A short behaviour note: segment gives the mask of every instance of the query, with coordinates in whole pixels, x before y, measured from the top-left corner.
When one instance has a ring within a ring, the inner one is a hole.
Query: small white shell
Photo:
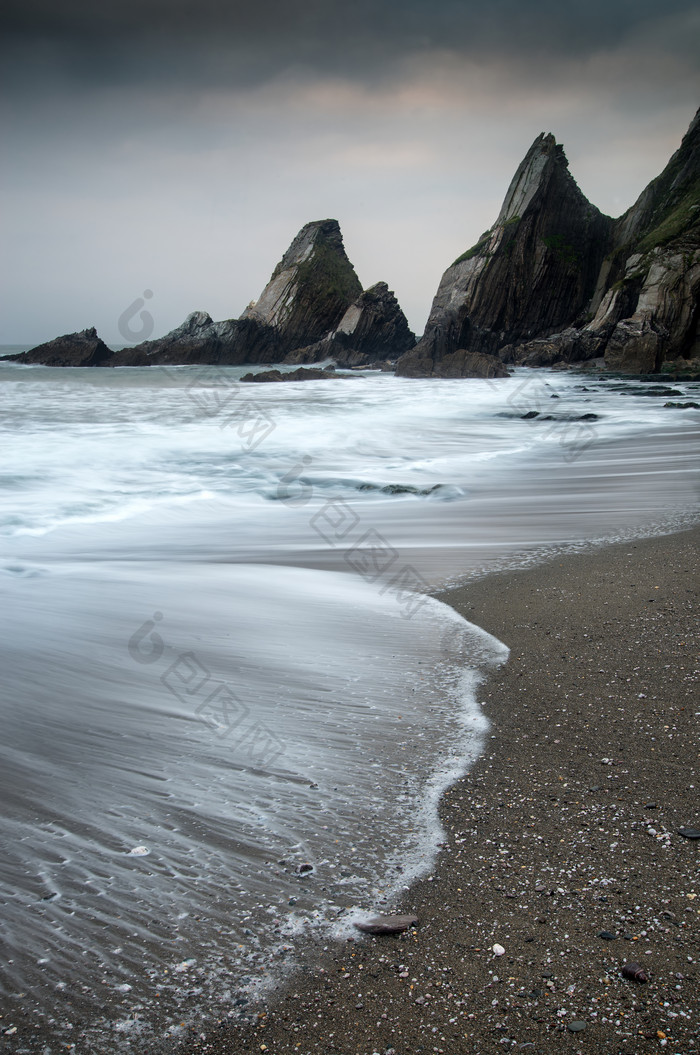
[[[127,856],[146,856],[150,854],[150,850],[145,846],[140,845],[135,847],[128,852]]]
[[[495,943],[492,948],[493,951],[496,956],[501,956],[505,954],[505,949],[501,944]]]

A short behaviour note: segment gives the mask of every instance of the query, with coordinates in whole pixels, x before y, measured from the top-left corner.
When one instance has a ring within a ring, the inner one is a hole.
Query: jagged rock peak
[[[564,150],[550,133],[539,134],[516,171],[495,224],[447,269],[441,280],[421,342],[398,363],[399,374],[440,373],[439,361],[461,350],[493,354],[506,345],[545,336],[567,325],[583,311],[592,297],[602,261],[610,246],[613,221],[589,203],[570,174]]]
[[[558,332],[532,340],[518,340],[499,351],[504,361],[532,365],[549,365],[603,358],[610,370],[636,374],[663,372],[696,377],[700,368],[700,138],[700,114],[698,110],[680,146],[661,173],[643,191],[635,204],[613,224],[609,251],[602,260],[590,303],[578,316],[571,310],[568,324]]]
[[[498,225],[504,224],[514,217],[522,215],[539,188],[544,173],[555,151],[559,150],[563,156],[562,147],[557,147],[554,135],[541,133],[536,139],[515,173],[508,190],[496,223]]]
[[[280,273],[307,260],[319,245],[324,245],[338,252],[346,258],[340,226],[336,219],[326,219],[307,223],[295,237],[283,257],[274,270],[270,280],[275,279]]]
[[[347,309],[336,328],[320,341],[308,346],[295,349],[286,358],[287,363],[314,363],[332,357],[342,366],[361,366],[382,360],[394,359],[415,345],[416,341],[394,293],[385,282],[378,282],[360,294]]]
[[[241,318],[254,320],[258,323],[273,328],[279,350],[283,353],[319,340],[335,329],[348,307],[362,293],[362,286],[346,254],[339,225],[334,218],[307,223],[297,235],[275,269],[260,298],[247,309]]]
[[[553,133],[541,133],[535,140],[518,168],[510,184],[495,226],[500,226],[523,216],[539,191],[545,188],[550,179],[554,176],[568,184],[570,190],[575,189],[583,197],[569,170],[568,162],[562,144],[557,144]]]
[[[175,340],[186,337],[200,337],[208,335],[213,325],[213,319],[207,312],[201,311],[194,311],[188,315],[184,322],[166,335],[164,339]]]
[[[338,326],[335,335],[357,350],[372,354],[376,352],[386,357],[391,357],[402,353],[415,345],[416,340],[394,293],[385,282],[379,282],[363,292],[346,311]]]

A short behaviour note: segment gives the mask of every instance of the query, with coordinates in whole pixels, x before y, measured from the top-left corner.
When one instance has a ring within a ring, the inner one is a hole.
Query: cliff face
[[[407,375],[441,374],[440,361],[461,349],[494,355],[503,346],[549,334],[581,313],[592,297],[601,264],[611,246],[613,223],[586,200],[569,172],[566,157],[552,135],[539,135],[514,176],[495,224],[443,274],[422,340],[399,363],[398,372]]]
[[[635,205],[616,222],[614,249],[607,261],[600,287],[605,290],[598,303],[594,302],[595,316],[581,335],[582,342],[598,341],[610,369],[643,373],[664,369],[664,363],[695,362],[695,370],[700,366],[700,128],[700,109],[680,146],[660,176],[645,189]]]
[[[542,341],[502,350],[501,354],[510,360],[541,366],[558,360],[577,361],[603,356],[608,369],[625,373],[643,374],[664,371],[700,372],[700,114],[699,110],[680,146],[660,176],[645,189],[636,203],[614,223],[612,248],[602,264],[585,325],[573,326]]]

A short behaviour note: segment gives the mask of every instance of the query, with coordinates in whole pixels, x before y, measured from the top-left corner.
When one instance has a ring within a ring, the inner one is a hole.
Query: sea
[[[416,877],[430,871],[443,836],[437,814],[439,795],[477,759],[490,735],[481,692],[488,674],[507,660],[508,648],[447,605],[450,587],[496,570],[521,567],[610,541],[675,531],[697,520],[700,410],[666,405],[700,401],[700,383],[644,383],[570,372],[519,369],[500,380],[411,380],[368,369],[313,382],[241,384],[246,368],[55,369],[1,362],[0,581],[1,598],[0,794],[1,1026],[8,1051],[115,1053],[168,1050],[192,1028],[246,1013],[252,999],[291,976],[303,947],[348,935],[359,917],[391,907]]]

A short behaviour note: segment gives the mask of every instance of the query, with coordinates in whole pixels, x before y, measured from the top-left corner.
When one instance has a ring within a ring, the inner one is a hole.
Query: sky
[[[0,163],[0,344],[34,344],[93,325],[110,346],[124,345],[119,319],[146,290],[154,338],[177,326],[192,310],[206,310],[216,319],[237,317],[259,294],[295,234],[308,221],[333,217],[340,222],[346,249],[365,288],[382,279],[394,290],[416,334],[422,332],[441,273],[494,222],[513,173],[538,133],[552,131],[566,150],[572,173],[588,198],[610,216],[622,214],[665,165],[700,105],[700,10],[695,0],[555,0],[263,0],[124,0],[4,0],[0,57],[2,159]]]

